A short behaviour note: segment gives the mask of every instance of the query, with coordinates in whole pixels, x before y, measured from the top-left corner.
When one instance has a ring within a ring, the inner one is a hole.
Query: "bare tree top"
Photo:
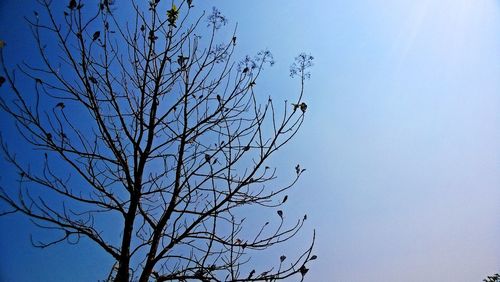
[[[18,67],[24,77],[21,84],[33,83],[31,92],[19,86],[15,72],[4,62],[11,46],[0,40],[1,87],[11,89],[0,97],[0,106],[16,123],[20,136],[42,154],[43,164],[34,166],[22,163],[3,140],[2,147],[5,157],[19,172],[18,187],[1,187],[0,198],[10,207],[1,214],[21,213],[31,218],[40,227],[54,230],[55,239],[47,242],[33,239],[33,245],[44,248],[62,242],[76,243],[82,237],[90,239],[116,260],[108,279],[118,281],[168,281],[275,281],[298,275],[302,280],[308,271],[306,264],[317,257],[311,254],[314,240],[293,259],[280,256],[277,264],[258,271],[251,268],[260,253],[292,238],[304,225],[308,216],[289,222],[282,207],[288,199],[286,193],[299,179],[305,170],[298,164],[289,164],[296,176],[286,184],[276,181],[277,169],[268,165],[269,158],[292,139],[298,131],[308,110],[304,97],[304,87],[313,59],[310,55],[300,53],[290,70],[290,75],[299,79],[298,93],[288,101],[273,102],[272,97],[257,93],[257,82],[265,67],[274,65],[273,55],[266,50],[239,60],[232,59],[237,43],[236,30],[227,38],[221,38],[219,31],[228,25],[225,16],[215,8],[206,14],[197,10],[193,1],[151,1],[146,5],[131,3],[135,17],[124,20],[116,17],[116,10],[129,7],[104,0],[96,8],[71,0],[62,12],[49,1],[38,1],[45,12],[36,14],[29,21],[38,49],[41,65],[23,64]],[[245,224],[255,214],[247,209],[270,209],[275,216],[271,221],[260,222],[258,226]],[[106,226],[103,221],[115,218],[116,226]]]

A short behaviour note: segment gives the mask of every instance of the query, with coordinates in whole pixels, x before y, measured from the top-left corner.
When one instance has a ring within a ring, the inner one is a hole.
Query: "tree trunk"
[[[132,198],[129,211],[128,212],[125,220],[123,237],[121,249],[121,254],[117,274],[114,281],[119,282],[126,282],[130,281],[129,273],[130,265],[130,247],[133,228],[136,213],[137,209],[137,201],[132,194]]]

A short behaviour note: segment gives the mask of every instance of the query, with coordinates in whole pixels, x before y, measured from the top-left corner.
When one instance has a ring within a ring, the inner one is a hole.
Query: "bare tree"
[[[276,265],[257,271],[252,269],[252,262],[265,250],[290,239],[302,228],[307,216],[288,224],[280,207],[287,201],[286,191],[296,183],[305,170],[294,164],[296,176],[283,186],[276,182],[276,169],[267,165],[271,156],[294,137],[303,122],[308,107],[303,100],[304,86],[313,57],[300,54],[291,68],[290,76],[299,78],[300,87],[293,103],[285,101],[278,108],[271,98],[255,95],[255,85],[265,66],[274,64],[269,50],[236,62],[232,57],[237,43],[236,30],[223,38],[220,31],[228,20],[215,8],[208,15],[196,13],[192,1],[151,1],[145,5],[132,3],[134,18],[119,19],[117,3],[104,0],[95,8],[73,0],[61,12],[47,0],[39,0],[44,12],[28,20],[39,52],[40,65],[22,64],[17,68],[26,76],[21,87],[4,59],[9,46],[2,40],[0,48],[0,65],[3,71],[2,83],[11,90],[0,97],[0,106],[15,122],[20,136],[43,155],[41,166],[22,163],[2,137],[2,147],[5,158],[19,171],[18,187],[1,187],[0,196],[7,208],[1,214],[21,213],[32,219],[39,227],[53,230],[56,237],[51,241],[32,240],[35,246],[43,248],[62,242],[74,243],[85,237],[94,242],[116,261],[107,279],[118,281],[189,281],[271,281],[284,279],[295,275],[303,279],[308,270],[306,264],[317,257],[311,254],[314,240],[292,259],[281,255]],[[271,209],[275,219],[257,226],[245,224],[252,216],[246,207]],[[33,81],[34,90],[26,90],[25,82]],[[116,226],[106,224],[111,218]]]
[[[488,277],[482,280],[485,282],[496,282],[500,281],[500,274],[496,273],[498,274],[494,274],[490,276],[486,276]]]

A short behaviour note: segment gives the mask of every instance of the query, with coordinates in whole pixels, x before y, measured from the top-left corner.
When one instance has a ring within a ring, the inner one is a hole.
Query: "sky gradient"
[[[202,4],[195,0],[196,9],[210,9],[215,5],[230,19],[229,26],[238,23],[238,55],[253,54],[262,49],[269,49],[274,55],[277,65],[266,70],[258,86],[262,92],[284,100],[297,88],[296,81],[288,79],[288,67],[298,53],[304,51],[315,56],[311,79],[306,83],[306,100],[309,106],[306,121],[297,137],[273,159],[277,165],[293,167],[298,162],[308,170],[290,195],[287,208],[290,216],[307,213],[310,220],[296,243],[303,246],[300,240],[310,238],[313,227],[317,234],[316,254],[320,257],[311,267],[307,281],[437,281],[478,281],[500,270],[500,93],[500,2],[491,0],[393,1],[371,0],[347,1],[263,1],[212,1]],[[103,277],[110,260],[99,255],[96,247],[84,242],[76,246],[61,245],[46,250],[32,249],[28,234],[34,230],[28,220],[18,216],[0,219],[0,281],[92,281]],[[14,63],[26,58],[33,58],[30,33],[23,21],[23,16],[31,16],[33,0],[2,0],[0,4],[0,38],[8,42],[9,62]],[[2,160],[0,167],[3,172],[0,181],[7,181],[9,169]],[[0,125],[3,133],[9,127],[2,121]]]

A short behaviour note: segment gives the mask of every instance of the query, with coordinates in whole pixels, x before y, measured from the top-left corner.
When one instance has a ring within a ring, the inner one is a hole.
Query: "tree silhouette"
[[[33,91],[19,86],[15,74],[4,62],[8,47],[2,40],[0,48],[1,84],[11,90],[0,97],[0,106],[15,122],[20,136],[43,155],[40,165],[23,163],[2,137],[2,147],[5,157],[19,173],[18,187],[1,187],[0,198],[6,205],[1,214],[20,213],[32,219],[37,226],[52,230],[57,237],[50,241],[32,240],[34,246],[43,248],[62,242],[76,243],[81,238],[88,238],[115,260],[107,280],[133,281],[276,281],[295,275],[302,280],[308,271],[306,263],[317,258],[311,253],[315,238],[294,260],[282,255],[273,266],[255,271],[252,264],[263,251],[292,238],[303,226],[307,216],[289,224],[281,207],[287,200],[286,191],[295,184],[304,171],[299,165],[289,165],[296,176],[284,187],[275,182],[277,169],[267,165],[270,156],[289,142],[302,125],[307,108],[303,98],[305,82],[313,57],[300,54],[291,68],[290,76],[300,78],[300,88],[292,104],[286,101],[279,108],[270,97],[261,98],[254,92],[256,83],[265,66],[274,64],[269,50],[237,62],[232,58],[238,40],[234,31],[224,40],[219,38],[227,19],[215,8],[207,17],[204,13],[196,16],[193,1],[151,1],[147,4],[130,4],[135,16],[124,21],[118,15],[115,1],[101,1],[97,8],[72,0],[60,12],[47,0],[39,0],[44,13],[28,20],[39,52],[41,66],[23,63],[18,69],[35,85]],[[254,208],[269,209],[274,216],[269,222],[255,216]],[[251,219],[262,223],[258,226],[244,222]]]
[[[490,276],[486,276],[488,277],[482,280],[485,282],[496,282],[500,281],[500,276],[497,272],[497,274],[494,274]]]

